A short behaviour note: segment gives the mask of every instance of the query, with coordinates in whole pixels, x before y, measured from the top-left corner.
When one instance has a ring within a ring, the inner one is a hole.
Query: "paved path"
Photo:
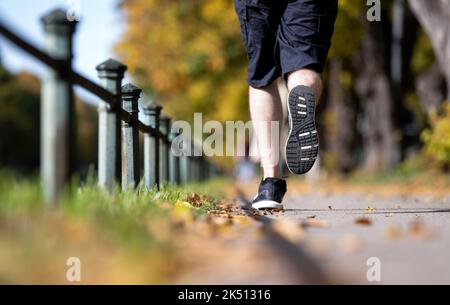
[[[255,189],[255,185],[237,185],[236,201],[243,209],[236,208],[235,216],[230,216],[229,225],[219,227],[220,234],[206,235],[186,234],[193,239],[186,239],[186,250],[192,259],[184,273],[176,279],[176,283],[203,284],[344,284],[350,283],[365,284],[450,284],[450,194],[433,191],[433,196],[412,194],[392,195],[392,189],[383,186],[382,191],[336,191],[325,186],[321,189],[297,187],[301,189],[295,194],[296,187],[291,183],[291,190],[284,202],[286,211],[278,213],[256,213],[248,208],[251,191]],[[375,263],[380,263],[380,282],[367,281],[367,270],[375,265],[367,266],[368,258],[376,258]],[[244,218],[246,225],[239,224]]]
[[[366,274],[368,270],[367,260],[372,257],[378,258],[381,264],[381,283],[386,284],[420,284],[450,284],[450,196],[442,196],[435,198],[425,195],[405,195],[386,198],[381,196],[354,193],[340,194],[310,194],[287,196],[285,204],[286,211],[283,213],[265,216],[280,221],[301,222],[305,224],[305,236],[300,245],[315,261],[319,267],[338,281],[368,284]]]

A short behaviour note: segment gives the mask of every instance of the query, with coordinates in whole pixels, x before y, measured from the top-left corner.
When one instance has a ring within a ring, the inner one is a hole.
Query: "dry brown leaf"
[[[192,193],[188,195],[187,195],[184,201],[188,202],[190,204],[195,207],[200,207],[207,204],[211,202],[211,198],[208,197],[208,196],[197,194],[199,193]]]
[[[432,232],[426,228],[424,224],[422,222],[418,221],[415,221],[411,223],[409,227],[408,232],[410,236],[416,239],[424,239],[429,238],[432,234]]]
[[[391,240],[395,240],[399,238],[401,234],[401,231],[399,227],[394,225],[390,225],[392,226],[387,227],[385,231],[385,234],[387,238]]]
[[[234,209],[239,208],[230,202],[223,200],[222,200],[216,204],[216,208],[220,210],[223,210],[230,211]]]
[[[367,226],[372,224],[372,221],[368,218],[363,217],[355,219],[355,223],[361,225],[365,225]]]

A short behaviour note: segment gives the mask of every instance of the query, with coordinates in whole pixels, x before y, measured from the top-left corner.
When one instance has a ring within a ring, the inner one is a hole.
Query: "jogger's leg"
[[[316,103],[318,103],[323,89],[322,80],[320,74],[312,70],[308,69],[302,69],[289,73],[287,77],[287,87],[289,92],[294,88],[301,85],[303,86],[310,87],[313,91],[315,95]]]
[[[322,89],[322,84],[320,76],[317,72],[306,69],[301,69],[288,74],[287,84],[289,92],[288,99],[289,120],[290,124],[288,139],[286,143],[286,159],[287,165],[290,171],[295,174],[305,174],[312,168],[317,158],[319,141],[318,134],[315,122],[315,109],[319,99]]]
[[[279,137],[279,130],[272,128],[272,122],[277,122],[279,123],[282,118],[282,107],[276,81],[275,81],[266,87],[260,88],[249,87],[249,101],[251,118],[254,124],[255,137],[256,136],[261,159],[261,165],[263,168],[264,178],[271,177],[280,178],[279,159],[279,143],[274,141],[278,141]],[[276,131],[278,134],[271,134]]]

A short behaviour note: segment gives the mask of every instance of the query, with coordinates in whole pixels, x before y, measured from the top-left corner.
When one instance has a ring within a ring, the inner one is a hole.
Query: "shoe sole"
[[[315,122],[315,109],[316,105],[314,93],[309,87],[303,86],[297,86],[290,91],[288,101],[289,129],[289,135],[286,144],[285,156],[288,169],[294,174],[303,174],[308,172],[313,166],[318,156],[319,140]]]
[[[263,201],[259,201],[252,204],[252,208],[257,210],[264,209],[277,209],[281,210],[284,209],[283,205],[275,201],[267,200],[261,200]]]

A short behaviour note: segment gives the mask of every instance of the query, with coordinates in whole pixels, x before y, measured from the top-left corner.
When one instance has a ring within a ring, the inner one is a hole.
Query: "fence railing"
[[[118,181],[123,190],[133,188],[139,184],[141,177],[141,167],[139,153],[139,132],[144,133],[143,148],[143,170],[144,184],[148,189],[163,183],[170,183],[174,184],[204,180],[218,173],[217,169],[203,157],[183,155],[178,157],[173,153],[170,146],[177,134],[171,132],[171,118],[161,115],[162,107],[156,104],[142,104],[143,122],[138,117],[141,89],[132,84],[121,85],[127,66],[113,59],[108,60],[96,66],[101,85],[95,83],[73,70],[73,39],[77,23],[68,21],[64,10],[56,9],[41,18],[46,36],[45,51],[40,50],[12,31],[0,19],[0,34],[49,68],[48,72],[42,81],[41,104],[41,175],[44,197],[50,203],[56,203],[72,174],[74,167],[75,119],[73,85],[78,85],[101,99],[98,109],[99,114],[98,145],[98,185],[111,192]]]

